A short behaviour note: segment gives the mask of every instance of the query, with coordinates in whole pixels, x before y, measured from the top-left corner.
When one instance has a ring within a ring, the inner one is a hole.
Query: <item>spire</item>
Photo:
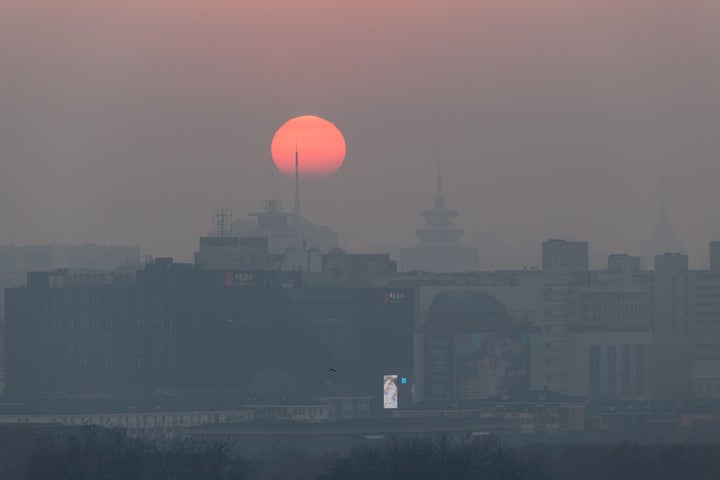
[[[266,211],[270,213],[274,213],[278,211],[278,200],[276,200],[274,190],[274,170],[270,170],[270,196],[267,202]]]
[[[442,191],[442,179],[440,171],[440,163],[438,160],[438,171],[436,179],[436,186],[435,207],[440,208],[444,207],[444,197]]]
[[[442,177],[438,164],[438,171],[436,179],[436,192],[434,200],[434,204],[431,208],[421,211],[421,217],[425,218],[425,223],[424,227],[416,231],[416,235],[420,238],[421,246],[425,247],[448,246],[457,246],[458,240],[463,235],[463,231],[454,225],[455,218],[459,215],[459,211],[446,206],[442,186]]]
[[[294,210],[294,214],[300,217],[301,213],[300,207],[299,186],[299,171],[298,150],[296,142],[295,161],[295,189]]]
[[[669,219],[666,186],[666,178],[661,167],[660,178],[660,192],[657,221],[653,229],[650,237],[644,248],[644,253],[647,261],[651,263],[653,255],[676,252],[682,252],[683,248],[682,244],[676,236]]]
[[[665,177],[664,172],[661,172],[661,191],[660,195],[658,212],[658,216],[657,225],[668,225],[667,197],[666,188],[666,181]]]

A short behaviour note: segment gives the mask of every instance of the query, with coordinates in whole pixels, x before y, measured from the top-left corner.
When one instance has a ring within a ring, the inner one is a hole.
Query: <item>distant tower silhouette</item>
[[[297,145],[296,143],[295,160],[295,187],[294,210],[294,214],[297,216],[301,216],[300,202],[299,191],[299,162],[298,157],[299,157]]]
[[[677,238],[669,220],[667,201],[666,182],[665,174],[661,174],[661,189],[658,208],[657,220],[650,237],[644,248],[644,255],[648,262],[652,260],[654,255],[669,253],[680,253],[684,250],[682,244]]]
[[[401,269],[405,271],[419,270],[439,273],[477,271],[478,267],[479,253],[478,249],[459,246],[459,240],[463,235],[463,230],[455,226],[455,221],[459,214],[458,210],[448,207],[445,203],[445,198],[443,192],[443,184],[439,166],[436,181],[436,190],[433,205],[419,213],[425,222],[424,226],[415,232],[420,241],[420,246],[401,249],[400,256]]]
[[[439,167],[436,179],[436,191],[433,207],[422,211],[421,214],[425,221],[425,226],[416,231],[416,235],[420,240],[422,246],[456,246],[460,238],[463,235],[464,231],[454,226],[454,222],[459,213],[458,210],[446,207],[442,187],[442,179]]]
[[[658,218],[657,225],[669,225],[667,207],[667,203],[666,180],[663,173],[661,176],[661,192],[659,202],[658,214]]]
[[[270,195],[267,201],[265,209],[265,213],[270,215],[264,215],[261,213],[251,214],[257,216],[262,216],[264,217],[273,216],[273,221],[270,222],[270,224],[277,226],[281,223],[286,221],[285,215],[281,213],[281,208],[279,200],[275,198],[274,187],[274,172],[275,171],[271,170],[270,175]],[[287,223],[283,223],[284,226]]]
[[[442,179],[440,171],[440,165],[438,162],[438,171],[436,179],[436,193],[435,200],[434,204],[436,208],[440,208],[444,207],[444,197],[442,191]]]

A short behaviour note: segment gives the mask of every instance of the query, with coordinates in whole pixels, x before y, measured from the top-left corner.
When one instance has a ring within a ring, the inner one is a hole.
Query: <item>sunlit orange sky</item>
[[[304,215],[341,231],[345,248],[359,250],[414,245],[419,211],[432,201],[435,171],[440,158],[449,204],[460,209],[459,225],[467,231],[463,242],[481,247],[482,268],[518,267],[539,264],[539,242],[554,235],[589,240],[594,265],[610,252],[638,253],[656,218],[661,174],[666,176],[670,218],[694,265],[703,265],[707,241],[720,238],[720,134],[720,3],[715,0],[586,0],[364,1],[94,0],[4,0],[0,8],[0,243],[90,242],[139,245],[144,253],[190,261],[199,236],[210,228],[211,211],[225,198],[236,218],[259,208],[269,192],[270,142],[277,127],[294,115],[313,114],[329,119],[341,128],[349,147],[344,167],[329,179],[301,184]],[[292,198],[292,179],[278,185],[286,203]]]

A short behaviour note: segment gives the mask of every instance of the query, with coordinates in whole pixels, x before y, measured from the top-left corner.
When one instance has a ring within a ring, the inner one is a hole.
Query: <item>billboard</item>
[[[457,400],[473,400],[490,398],[513,391],[530,390],[530,335],[518,333],[464,333],[455,335],[454,346],[456,396]]]
[[[397,383],[398,375],[384,375],[383,382],[383,389],[384,409],[398,409],[398,390]]]

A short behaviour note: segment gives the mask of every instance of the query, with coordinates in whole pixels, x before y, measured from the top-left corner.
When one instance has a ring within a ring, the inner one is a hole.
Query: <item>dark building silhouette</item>
[[[641,260],[639,256],[631,256],[627,254],[612,254],[608,256],[607,269],[608,271],[614,273],[628,273],[639,272],[641,268]]]
[[[709,246],[710,256],[710,269],[714,271],[720,270],[720,241],[714,241],[710,243],[710,248]]]
[[[300,278],[290,272],[234,270],[207,270],[188,264],[175,264],[169,259],[159,259],[137,272],[139,348],[138,357],[140,387],[238,385],[248,381],[259,368],[280,368],[292,363],[291,355],[300,353],[291,343],[295,342],[294,326],[290,321],[290,308],[282,288],[293,288]]]
[[[263,269],[240,268],[235,253],[265,252],[265,238],[226,236],[207,236],[201,243],[202,256],[212,264],[177,264],[168,258],[159,258],[138,270],[41,272],[29,274],[27,286],[7,289],[8,394],[21,399],[42,392],[149,392],[175,388],[209,390],[222,387],[289,393],[314,389],[313,399],[323,386],[349,386],[356,398],[372,398],[374,408],[379,408],[380,380],[385,374],[407,378],[400,405],[416,402],[465,402],[485,399],[497,394],[550,390],[566,395],[635,401],[711,398],[720,379],[720,270],[689,270],[687,256],[677,253],[656,256],[654,271],[640,270],[638,256],[610,255],[606,270],[588,270],[588,243],[550,240],[543,244],[543,270],[456,273],[398,272],[387,254],[349,254],[341,250],[288,250],[282,255],[269,254],[270,265]],[[335,411],[344,409],[342,396],[335,398]]]
[[[316,248],[325,253],[340,245],[339,234],[327,226],[316,224],[298,213],[291,213],[283,211],[278,201],[273,199],[267,202],[264,211],[249,214],[256,220],[246,219],[235,220],[232,224],[232,234],[239,237],[267,237],[269,253],[280,254],[287,249],[299,249]]]
[[[27,286],[7,289],[8,339],[9,357],[7,391],[11,396],[20,397],[41,392],[92,393],[152,392],[159,389],[228,387],[247,388],[292,378],[298,381],[275,386],[278,391],[290,395],[297,386],[323,385],[329,380],[344,384],[359,392],[372,393],[380,377],[389,371],[407,374],[412,368],[412,337],[413,303],[411,290],[362,287],[334,288],[302,284],[301,271],[206,269],[190,264],[176,264],[169,258],[159,258],[135,272],[103,272],[83,273],[68,271],[30,273]],[[336,370],[332,378],[328,378],[328,369]]]
[[[200,237],[199,251],[195,252],[194,263],[206,269],[230,268],[234,269],[257,270],[268,269],[271,264],[271,257],[268,247],[268,237],[209,236]]]
[[[72,271],[36,272],[28,274],[27,287],[6,288],[7,339],[7,391],[15,393],[32,393],[57,391],[76,392],[120,391],[127,388],[136,354],[137,291],[134,287],[134,272]]]
[[[542,246],[542,269],[563,268],[573,271],[587,271],[589,268],[589,263],[588,242],[582,241],[570,241],[558,239],[551,239],[544,242]]]
[[[4,344],[4,297],[3,292],[6,287],[21,285],[26,282],[28,272],[37,271],[48,271],[60,268],[85,269],[99,270],[120,267],[137,267],[140,263],[139,247],[133,246],[98,245],[92,243],[84,243],[73,245],[54,244],[40,245],[0,245],[0,390],[2,390],[5,356],[3,352]]]

